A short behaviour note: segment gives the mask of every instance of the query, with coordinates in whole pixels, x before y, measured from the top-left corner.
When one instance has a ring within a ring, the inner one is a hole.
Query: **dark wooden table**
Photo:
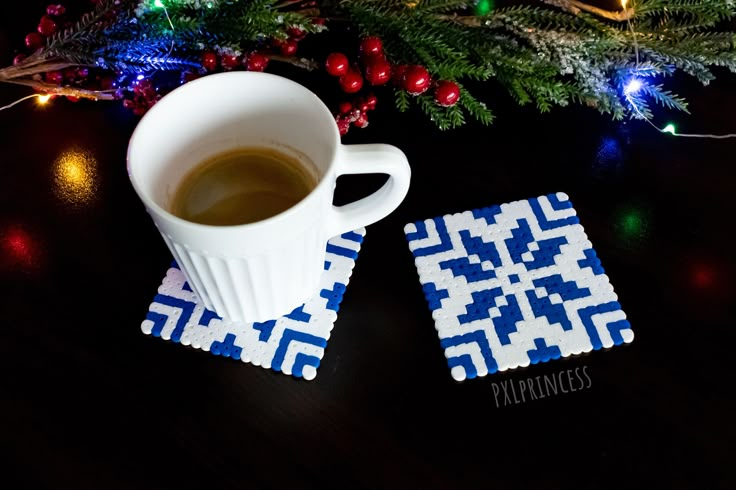
[[[309,382],[142,335],[139,325],[172,258],[128,182],[124,159],[127,141],[138,119],[117,104],[57,100],[42,110],[31,103],[0,113],[0,277],[3,321],[0,333],[3,488],[146,489],[223,488],[447,489],[454,488],[735,488],[736,442],[733,348],[736,343],[733,232],[736,201],[735,141],[687,140],[659,134],[642,122],[616,123],[586,108],[559,109],[547,115],[516,106],[492,87],[487,99],[498,115],[492,128],[473,126],[441,134],[419,114],[397,115],[383,99],[368,129],[351,131],[344,143],[387,142],[405,150],[413,169],[412,186],[405,202],[389,217],[370,227],[316,380]],[[637,334],[633,344],[461,382],[452,380],[402,231],[407,222],[559,191],[569,194]],[[732,132],[736,127],[735,77],[726,75],[705,90],[687,80],[674,80],[674,87],[691,99],[692,116],[670,114],[683,132]],[[591,378],[590,388],[510,406],[494,395],[500,383],[584,367]],[[87,155],[95,170],[84,187],[69,189],[59,175],[59,158],[72,150]],[[36,15],[5,17],[0,28],[0,46],[5,63]],[[352,199],[377,187],[381,179],[341,179],[339,199]],[[0,99],[4,104],[28,92],[3,85]],[[305,85],[322,86],[318,78],[303,78]]]

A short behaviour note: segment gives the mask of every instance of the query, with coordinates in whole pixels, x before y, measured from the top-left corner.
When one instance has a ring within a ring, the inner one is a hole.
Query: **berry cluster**
[[[231,71],[239,69],[244,69],[250,71],[264,71],[269,63],[269,58],[265,54],[256,51],[244,54],[232,53],[233,52],[219,54],[213,51],[205,51],[202,55],[201,62],[204,69],[209,73],[217,72],[221,68],[225,71]]]
[[[222,52],[206,51],[202,54],[201,62],[203,67],[209,74],[219,70],[228,71],[243,69],[249,71],[263,72],[269,64],[269,55],[279,54],[285,57],[291,57],[297,54],[299,44],[306,36],[306,32],[297,26],[290,26],[287,30],[287,39],[272,39],[268,45],[261,50],[243,54],[223,50]],[[316,24],[322,24],[322,19],[316,18],[312,21]]]
[[[144,115],[161,97],[151,80],[145,79],[136,82],[133,86],[133,92],[127,91],[123,92],[123,107],[132,111],[135,115],[140,116]]]
[[[368,126],[368,112],[376,107],[377,101],[377,97],[372,93],[364,98],[360,97],[351,102],[344,102],[339,105],[338,113],[335,118],[340,134],[345,135],[348,131],[351,125],[353,125],[359,128],[364,128]]]
[[[449,107],[456,104],[460,96],[460,88],[455,82],[447,80],[433,81],[429,72],[425,67],[418,65],[393,65],[386,59],[381,38],[369,35],[361,40],[359,48],[359,63],[351,63],[346,55],[339,52],[332,53],[326,58],[325,67],[328,74],[338,78],[340,86],[344,93],[353,94],[359,92],[363,87],[365,81],[374,86],[386,85],[391,80],[397,88],[415,96],[425,93],[430,87],[434,86],[434,98],[436,103],[443,107]],[[346,111],[343,103],[335,118],[341,133],[346,134],[351,124],[361,127],[367,126],[367,116],[361,107],[352,107]],[[371,96],[375,101],[375,95]]]
[[[43,47],[47,37],[53,36],[58,30],[60,26],[65,28],[69,26],[68,22],[65,18],[66,8],[61,5],[55,5],[51,4],[46,9],[46,14],[42,16],[37,27],[36,32],[32,32],[26,35],[25,40],[25,45],[29,52],[33,53]],[[18,66],[28,55],[21,53],[14,57],[14,64]]]
[[[35,32],[31,32],[26,35],[24,41],[28,53],[18,53],[13,60],[14,65],[19,65],[26,59],[28,55],[36,52],[45,46],[47,38],[53,36],[62,29],[67,29],[72,25],[67,16],[67,9],[62,4],[51,4],[46,7],[46,12],[40,19]],[[110,90],[113,86],[113,78],[100,70],[83,67],[70,67],[63,70],[54,70],[33,77],[50,85],[60,86],[83,87],[90,89]],[[65,96],[69,101],[76,102],[80,98],[73,96]]]

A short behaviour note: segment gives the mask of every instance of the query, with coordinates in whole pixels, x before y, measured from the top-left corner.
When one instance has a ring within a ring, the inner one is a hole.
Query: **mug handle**
[[[363,145],[341,145],[336,164],[336,176],[351,174],[369,174],[378,173],[387,174],[389,178],[380,189],[366,197],[342,206],[332,206],[332,217],[329,236],[334,236],[363,227],[381,220],[396,209],[408,193],[411,171],[407,158],[403,152],[396,147],[384,144],[365,144]]]

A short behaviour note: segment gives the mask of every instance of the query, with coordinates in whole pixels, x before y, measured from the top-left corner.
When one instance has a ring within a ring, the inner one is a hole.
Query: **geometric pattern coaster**
[[[631,342],[634,335],[613,289],[567,195],[558,193],[406,224],[405,232],[432,317],[453,378],[458,381],[476,377]]]
[[[184,275],[175,262],[168,271],[141,326],[142,331],[147,334],[206,351],[218,356],[228,357],[258,366],[309,380],[314,379],[321,361],[345,291],[365,235],[365,228],[331,238],[327,245],[324,270],[318,292],[301,306],[281,318],[259,323],[225,322],[215,313],[202,305],[187,283]]]

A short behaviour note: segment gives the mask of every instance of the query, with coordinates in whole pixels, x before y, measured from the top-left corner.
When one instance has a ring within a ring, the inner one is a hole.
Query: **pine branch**
[[[410,105],[409,101],[409,97],[406,91],[400,89],[396,89],[394,93],[395,95],[395,101],[397,109],[401,112],[405,112],[409,109]]]

